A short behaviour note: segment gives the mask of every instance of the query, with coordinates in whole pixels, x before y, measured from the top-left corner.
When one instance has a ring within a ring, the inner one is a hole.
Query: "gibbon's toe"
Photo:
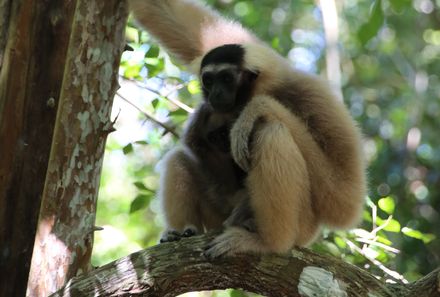
[[[181,239],[182,235],[178,231],[170,229],[171,230],[165,230],[167,231],[163,232],[159,241],[161,243],[177,241]]]
[[[223,256],[231,256],[240,253],[254,253],[258,254],[263,253],[270,252],[266,245],[262,242],[260,237],[258,233],[250,232],[244,228],[238,227],[229,227],[220,235],[215,238],[205,249],[204,255],[209,259],[214,259]]]
[[[231,244],[229,239],[224,236],[226,234],[222,234],[214,239],[212,242],[207,245],[205,249],[204,256],[209,259],[215,259],[226,255],[233,254],[232,249],[233,251],[233,247]]]
[[[196,227],[194,226],[190,226],[186,227],[181,235],[183,237],[189,237],[194,236],[198,234],[198,231]]]

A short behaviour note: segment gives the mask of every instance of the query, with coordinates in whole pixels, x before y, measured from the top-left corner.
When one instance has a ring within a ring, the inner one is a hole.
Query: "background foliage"
[[[319,251],[337,256],[368,269],[379,276],[394,280],[413,280],[435,268],[440,262],[440,133],[440,0],[337,0],[339,23],[339,45],[342,73],[341,84],[345,102],[365,134],[364,147],[369,166],[369,195],[362,225],[357,229],[346,232],[324,232],[323,238],[313,248]],[[188,74],[132,22],[127,25],[127,38],[134,50],[123,55],[120,71],[121,89],[115,101],[114,117],[118,116],[117,131],[110,135],[107,145],[99,199],[97,223],[105,229],[97,234],[93,259],[94,265],[100,265],[134,251],[157,243],[161,224],[155,192],[158,187],[157,167],[161,156],[179,141],[174,134],[181,133],[182,125],[192,108],[196,107],[200,97],[199,85],[195,77]],[[325,43],[321,8],[316,2],[303,0],[287,1],[260,0],[256,1],[221,0],[208,2],[227,15],[241,22],[291,60],[292,64],[301,70],[325,76]],[[237,290],[219,293],[227,296],[242,296]]]

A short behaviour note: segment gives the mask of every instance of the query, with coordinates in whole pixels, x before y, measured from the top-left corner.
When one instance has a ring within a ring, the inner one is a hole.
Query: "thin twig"
[[[116,95],[129,104],[140,112],[149,120],[165,129],[166,132],[170,133],[176,137],[177,138],[179,138],[179,134],[176,132],[174,128],[167,125],[168,124],[163,123],[157,119],[152,115],[151,115],[144,111],[132,102],[123,96],[118,92],[117,91]]]
[[[390,269],[385,266],[379,261],[373,258],[368,255],[360,248],[354,243],[351,241],[347,239],[347,243],[350,247],[351,248],[356,251],[380,269],[386,274],[396,281],[399,282],[403,282],[401,283],[407,284],[408,282],[402,275],[397,272]]]
[[[358,237],[360,238],[356,238],[356,241],[364,243],[370,245],[375,245],[383,249],[396,254],[400,253],[400,250],[397,249],[389,246],[385,244],[375,241],[377,240],[372,240],[364,238]]]
[[[168,96],[177,91],[185,86],[185,84],[180,84],[171,90],[165,95],[163,95],[158,91],[149,87],[142,83],[138,81],[131,79],[126,78],[122,76],[120,76],[120,78],[128,82],[134,83],[135,84],[139,87],[148,91],[158,96],[162,99],[167,100],[174,104],[175,106],[180,108],[188,112],[189,113],[193,113],[194,109],[180,101],[176,99],[172,98]]]

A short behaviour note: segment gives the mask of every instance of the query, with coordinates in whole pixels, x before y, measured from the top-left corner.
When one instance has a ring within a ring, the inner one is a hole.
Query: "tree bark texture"
[[[313,296],[326,297],[358,297],[434,297],[440,295],[440,269],[422,279],[409,285],[397,284],[391,286],[383,283],[367,272],[359,268],[336,259],[314,253],[306,249],[294,249],[291,255],[282,256],[276,255],[241,255],[210,260],[203,256],[204,248],[214,238],[212,234],[183,239],[179,242],[165,243],[137,252],[70,280],[67,285],[51,297],[84,296],[128,296],[169,297],[192,291],[238,288],[267,296],[309,297]]]
[[[0,273],[0,296],[24,296],[31,259],[32,249],[49,156],[56,114],[57,101],[60,94],[74,5],[74,1],[0,0],[0,16],[6,18],[0,20],[0,52],[3,56],[0,73]]]
[[[0,70],[1,70],[3,62],[3,58],[4,56],[7,39],[9,24],[9,18],[11,11],[11,4],[12,0],[0,0]]]
[[[76,5],[66,62],[52,145],[39,218],[28,285],[28,296],[45,296],[56,291],[69,279],[79,273],[90,269],[90,258],[92,250],[97,198],[106,137],[114,129],[110,117],[113,98],[118,86],[117,75],[121,53],[125,44],[124,37],[127,14],[126,1],[112,0],[103,1],[78,0]]]

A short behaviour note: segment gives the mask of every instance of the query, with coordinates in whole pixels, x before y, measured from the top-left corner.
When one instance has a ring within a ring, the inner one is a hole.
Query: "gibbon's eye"
[[[213,85],[214,79],[213,75],[209,74],[204,74],[202,77],[202,83],[204,87],[209,89],[209,88]]]
[[[221,73],[220,76],[220,78],[223,83],[230,84],[234,81],[234,78],[232,74],[230,73]]]

